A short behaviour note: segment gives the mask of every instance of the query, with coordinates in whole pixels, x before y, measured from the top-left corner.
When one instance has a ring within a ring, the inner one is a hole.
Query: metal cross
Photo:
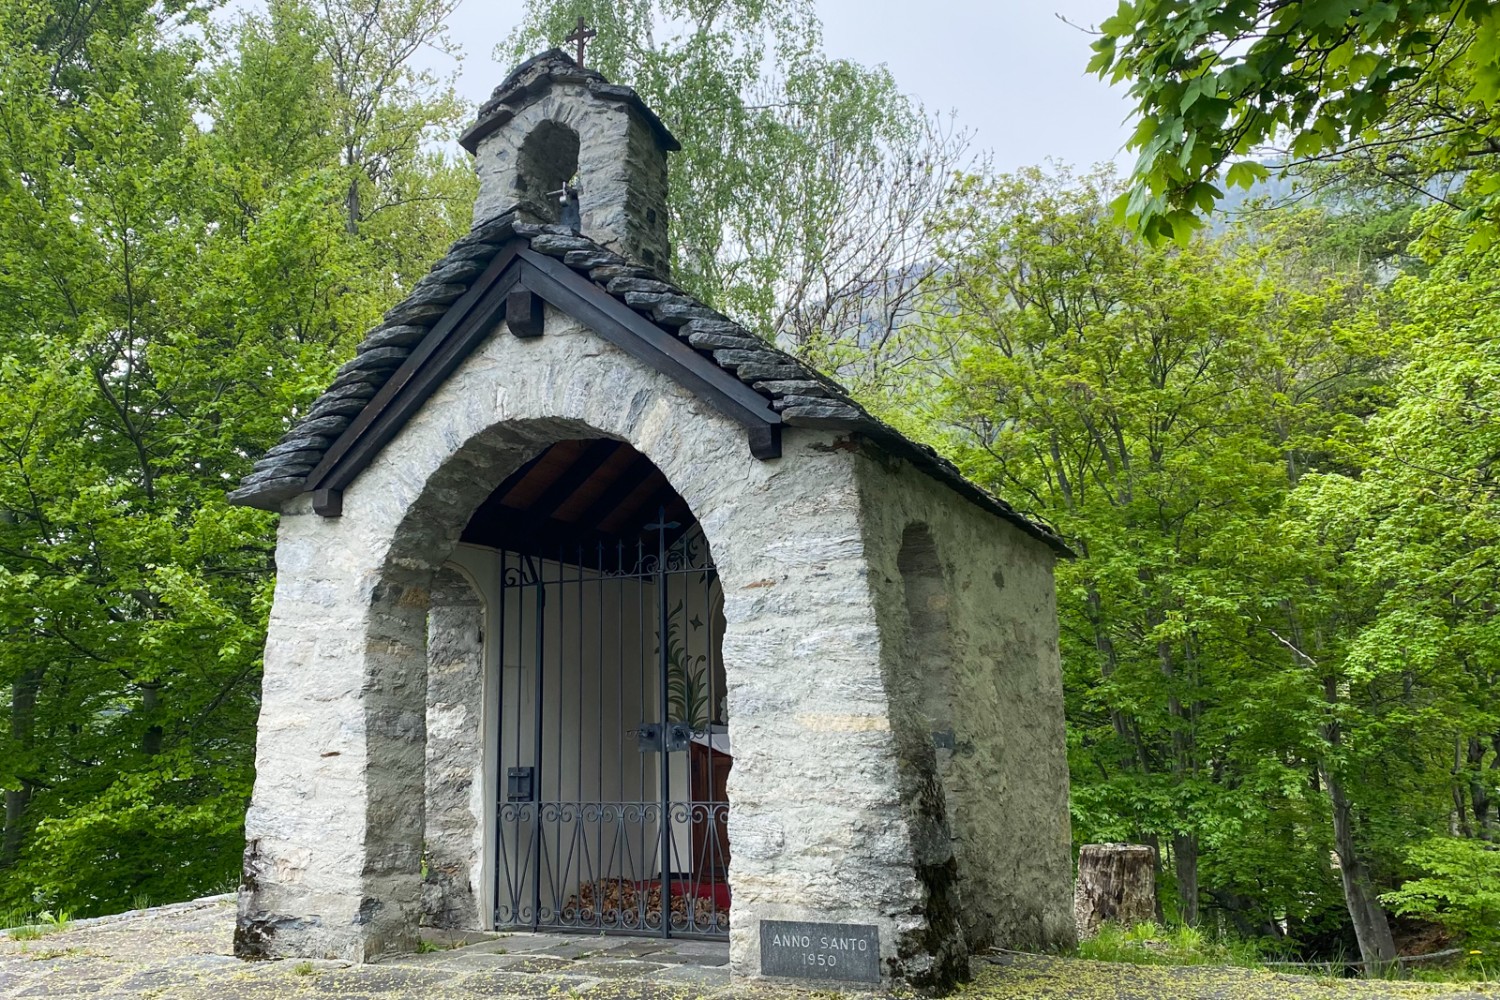
[[[579,16],[574,31],[565,37],[565,41],[576,43],[577,49],[576,61],[580,67],[584,65],[586,43],[597,36],[598,32],[587,25],[585,19]]]

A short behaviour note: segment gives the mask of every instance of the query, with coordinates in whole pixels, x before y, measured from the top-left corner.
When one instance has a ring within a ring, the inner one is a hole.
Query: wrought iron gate
[[[722,708],[722,597],[707,545],[698,530],[667,521],[663,511],[636,542],[564,546],[550,554],[504,552],[501,557],[498,810],[495,894],[497,927],[682,936],[725,936],[728,930],[729,907],[726,775],[732,763]]]

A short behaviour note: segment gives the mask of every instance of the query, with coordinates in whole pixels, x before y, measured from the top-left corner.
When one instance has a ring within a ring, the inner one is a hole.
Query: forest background
[[[1151,842],[1160,851],[1163,919],[1313,957],[1500,945],[1500,549],[1500,247],[1495,244],[1500,32],[1489,5],[1470,2],[1126,2],[1095,38],[1091,69],[1129,83],[1139,110],[1135,173],[1049,166],[995,174],[956,123],[916,105],[885,70],[827,58],[807,0],[530,0],[504,55],[537,51],[583,14],[601,31],[591,64],[638,89],[684,142],[673,164],[675,280],[848,383],[876,414],[952,456],[972,478],[1058,528],[1080,556],[1058,567],[1075,840]],[[223,495],[327,383],[361,337],[468,226],[475,180],[450,140],[473,112],[412,58],[423,47],[452,48],[444,24],[456,0],[277,0],[230,18],[211,0],[0,0],[0,683],[8,702],[0,724],[0,909],[93,915],[233,888],[251,782],[262,644],[273,579],[274,515],[227,506]],[[1226,182],[1285,197],[1220,203]]]

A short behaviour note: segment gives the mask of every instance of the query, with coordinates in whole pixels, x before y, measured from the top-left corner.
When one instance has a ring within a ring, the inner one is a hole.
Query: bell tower
[[[666,277],[670,263],[667,205],[667,154],[682,147],[633,89],[613,84],[559,49],[551,49],[519,65],[494,92],[459,142],[474,156],[481,187],[475,208],[476,223],[513,209],[534,221],[566,226]]]

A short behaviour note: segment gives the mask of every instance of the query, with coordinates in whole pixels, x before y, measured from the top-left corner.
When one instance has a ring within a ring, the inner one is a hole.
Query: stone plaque
[[[878,928],[871,925],[762,920],[760,927],[761,974],[766,976],[876,983],[880,982],[880,961]]]

